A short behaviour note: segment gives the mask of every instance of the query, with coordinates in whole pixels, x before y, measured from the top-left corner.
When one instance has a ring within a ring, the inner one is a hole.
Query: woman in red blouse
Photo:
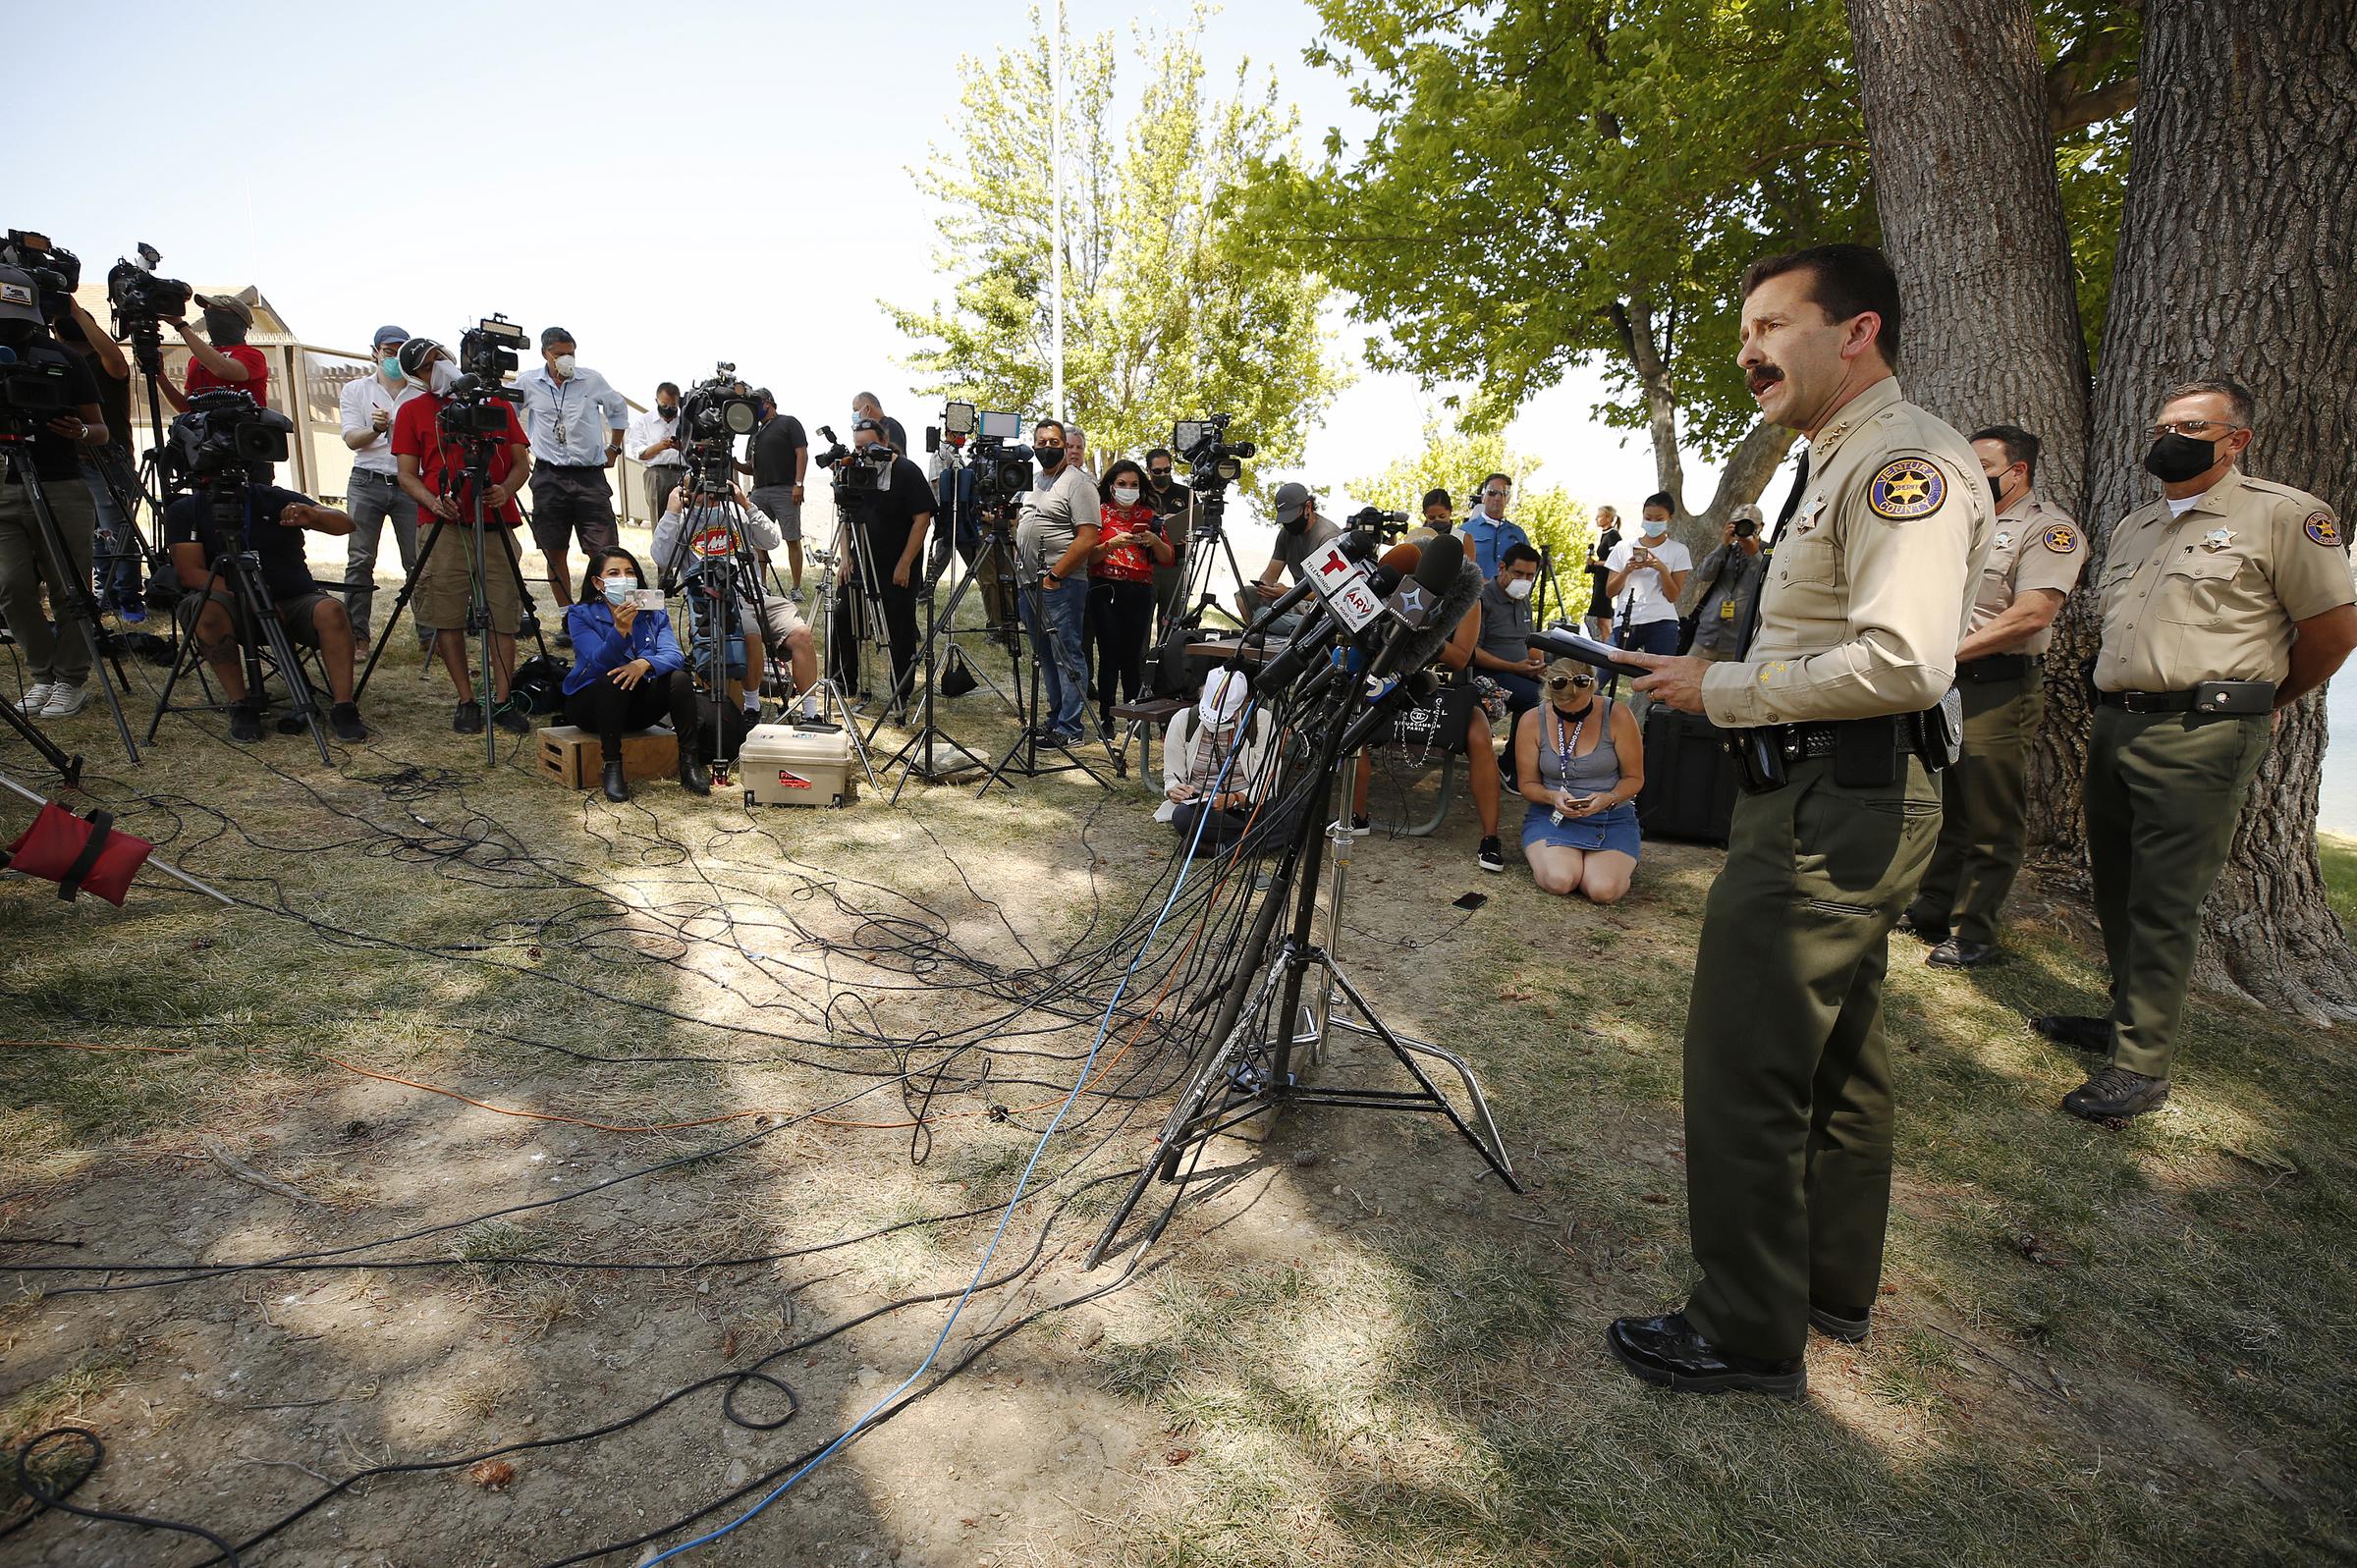
[[[1135,701],[1143,689],[1143,662],[1154,612],[1153,568],[1176,560],[1162,520],[1144,498],[1144,474],[1136,462],[1124,459],[1111,464],[1100,481],[1102,533],[1089,555],[1090,585],[1085,625],[1098,702],[1100,737],[1111,738],[1118,685],[1122,702]]]

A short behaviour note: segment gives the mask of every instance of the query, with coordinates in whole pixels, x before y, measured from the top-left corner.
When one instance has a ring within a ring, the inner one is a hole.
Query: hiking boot
[[[228,733],[233,742],[251,743],[261,741],[263,733],[260,721],[262,710],[259,704],[249,701],[242,701],[231,705],[228,711]]]
[[[451,727],[456,733],[467,735],[482,733],[484,726],[484,715],[480,704],[470,698],[456,703]]]
[[[2062,1099],[2061,1109],[2089,1121],[2116,1125],[2157,1108],[2166,1101],[2170,1087],[2167,1079],[2152,1077],[2112,1064],[2094,1073],[2085,1084]]]
[[[1970,942],[1958,937],[1950,936],[1936,946],[1924,961],[1931,966],[1953,969],[1971,969],[2001,962],[2003,954],[1994,944]]]
[[[355,702],[346,701],[331,704],[328,715],[331,727],[339,738],[349,742],[365,741],[369,733]]]
[[[2040,1015],[2030,1018],[2031,1026],[2036,1033],[2053,1042],[2086,1052],[2108,1053],[2112,1049],[2113,1033],[2110,1017],[2086,1015]]]

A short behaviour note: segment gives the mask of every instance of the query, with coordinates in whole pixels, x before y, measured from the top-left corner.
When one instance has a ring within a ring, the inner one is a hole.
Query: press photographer
[[[802,718],[819,717],[815,649],[810,630],[790,599],[762,592],[757,558],[779,547],[780,525],[734,485],[717,495],[693,481],[675,489],[653,533],[652,556],[657,563],[676,563],[681,591],[692,602],[705,590],[707,568],[738,571],[738,631],[745,645],[744,708],[749,717],[756,715],[770,650],[784,648],[789,657],[794,691],[800,695]],[[734,541],[722,508],[733,508],[737,537]],[[730,560],[732,543],[746,553]],[[690,532],[683,543],[683,528]]]
[[[243,393],[258,407],[268,407],[268,367],[265,355],[246,342],[255,318],[251,304],[233,296],[192,295],[193,302],[200,308],[203,331],[201,338],[183,315],[170,323],[192,355],[184,389],[173,387],[168,377],[156,376],[160,391],[176,411],[188,412],[192,399],[206,391],[224,389]]]
[[[861,593],[872,590],[882,609],[894,668],[894,705],[904,704],[912,690],[920,640],[915,614],[914,582],[936,502],[923,470],[890,443],[880,423],[864,417],[853,428],[851,450],[837,445],[818,459],[834,475],[834,497],[847,537],[830,635],[829,670],[843,692],[858,690],[859,667],[855,606]],[[1074,584],[1084,595],[1085,581]]]
[[[88,700],[90,642],[51,623],[42,600],[44,583],[61,622],[89,581],[95,508],[81,481],[80,457],[108,440],[109,431],[88,370],[50,338],[45,319],[63,309],[62,277],[0,265],[0,445],[6,450],[9,472],[0,486],[0,607],[24,653],[30,683],[16,707],[27,717],[64,718],[80,712]],[[29,466],[56,531],[55,545],[46,539],[26,472]]]
[[[436,628],[436,644],[459,698],[452,717],[455,733],[481,733],[487,717],[469,682],[465,629],[471,625],[475,578],[480,577],[489,617],[486,664],[492,698],[491,720],[512,734],[528,734],[533,727],[529,713],[509,691],[522,611],[521,587],[514,531],[523,521],[515,498],[532,471],[529,442],[509,402],[485,397],[466,410],[487,423],[488,482],[480,498],[482,531],[474,529],[477,498],[467,468],[469,451],[443,416],[462,379],[450,353],[432,339],[411,338],[398,355],[405,375],[420,389],[398,407],[391,438],[401,488],[419,506],[420,563],[413,581],[413,611],[418,622]],[[467,380],[483,379],[474,366]]]
[[[1032,446],[1038,469],[1035,495],[1016,527],[1016,554],[1024,591],[1019,595],[1022,616],[1034,641],[1034,656],[1046,681],[1046,716],[1034,723],[1044,741],[1069,746],[1082,739],[1081,723],[1087,700],[1087,678],[1083,636],[1088,588],[1084,566],[1101,530],[1101,505],[1095,484],[1084,470],[1069,460],[1065,426],[1054,419],[1035,423]]]
[[[320,589],[307,565],[303,541],[306,531],[341,537],[353,532],[352,517],[303,495],[229,471],[197,474],[194,489],[173,503],[164,515],[164,533],[181,582],[191,592],[180,601],[181,622],[205,657],[229,701],[229,735],[235,742],[257,742],[263,737],[259,697],[249,691],[240,655],[239,601],[231,585],[213,578],[213,564],[224,553],[248,552],[254,559],[261,584],[290,641],[318,650],[330,689],[329,723],[339,738],[356,743],[369,735],[354,699],[355,644],[352,622],[341,599]],[[239,513],[240,535],[223,538],[216,521],[224,500]],[[175,438],[201,440],[183,436],[192,421],[221,416],[198,398],[198,410],[174,421]]]
[[[1759,593],[1767,564],[1760,535],[1761,518],[1758,507],[1737,507],[1723,530],[1722,542],[1708,554],[1692,575],[1702,584],[1695,601],[1694,634],[1689,652],[1717,662],[1736,659],[1743,630]]]

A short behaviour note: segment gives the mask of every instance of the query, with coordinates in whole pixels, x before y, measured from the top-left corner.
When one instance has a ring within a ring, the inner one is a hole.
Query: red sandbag
[[[70,899],[86,890],[121,907],[133,877],[152,851],[152,843],[113,828],[112,813],[94,809],[86,821],[54,801],[45,803],[29,828],[0,858],[0,866],[59,884],[61,897]]]

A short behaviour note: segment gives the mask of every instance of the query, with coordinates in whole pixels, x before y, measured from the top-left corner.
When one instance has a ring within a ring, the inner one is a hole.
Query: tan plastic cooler
[[[840,729],[812,730],[785,723],[752,728],[741,744],[738,765],[747,804],[840,807],[855,798],[850,736]]]

